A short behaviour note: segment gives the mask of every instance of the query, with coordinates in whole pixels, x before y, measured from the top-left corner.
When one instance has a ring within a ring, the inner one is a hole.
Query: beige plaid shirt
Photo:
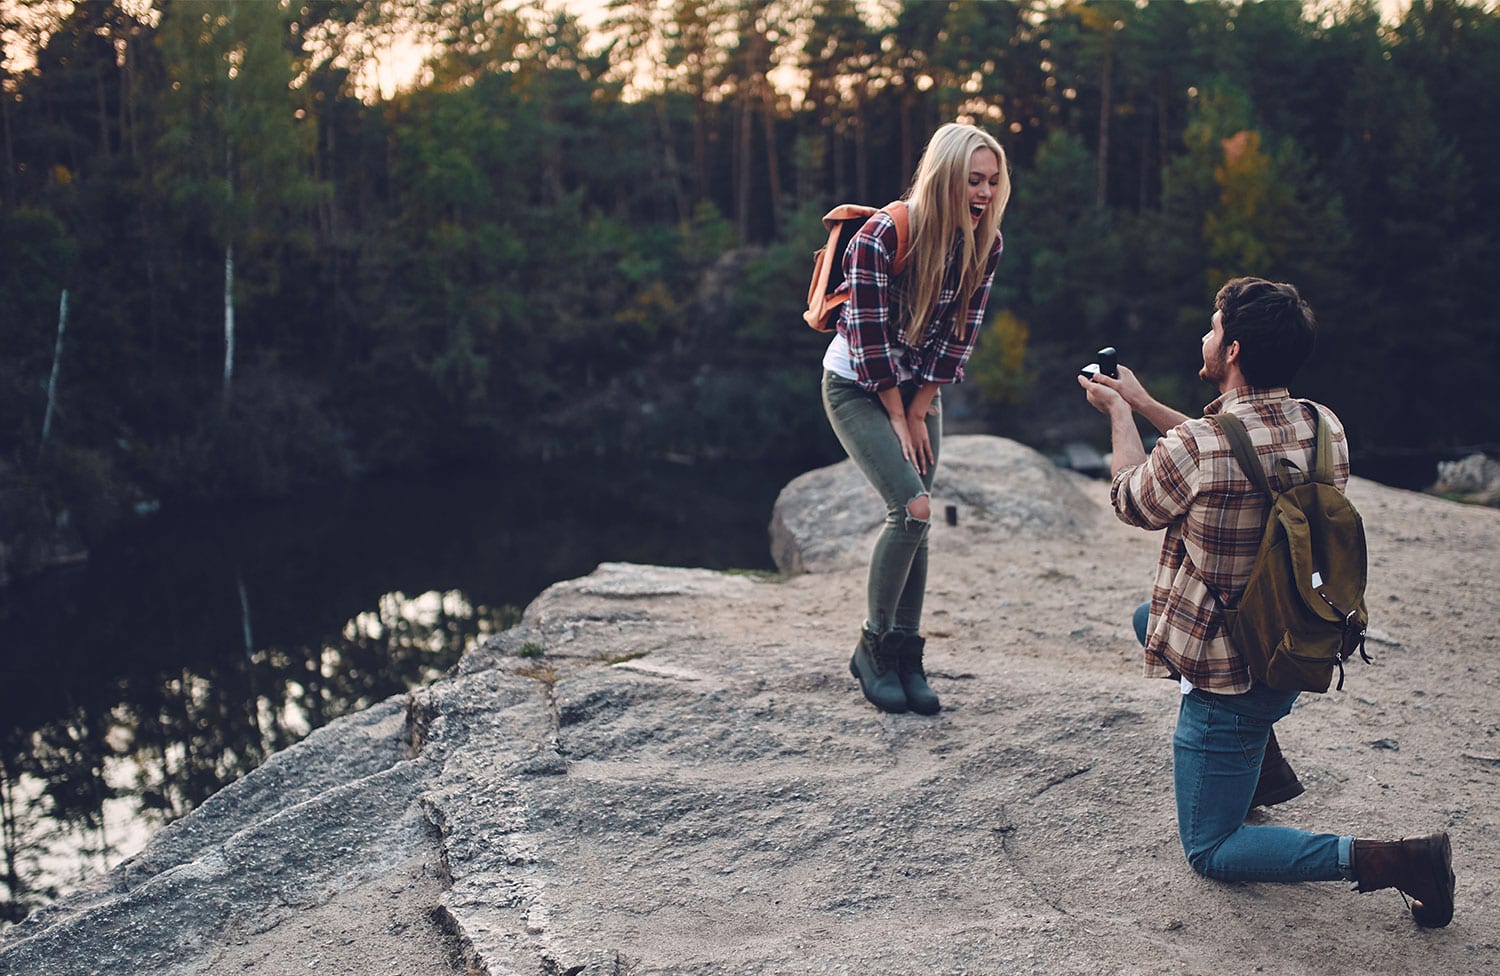
[[[1248,668],[1223,635],[1219,598],[1236,604],[1246,584],[1263,532],[1270,501],[1256,491],[1237,464],[1229,441],[1214,422],[1202,418],[1187,420],[1161,437],[1147,461],[1119,472],[1112,482],[1111,499],[1118,516],[1125,523],[1148,529],[1166,528],[1153,587],[1145,655],[1147,677],[1186,677],[1197,688],[1216,693],[1241,694],[1253,685]],[[1259,389],[1244,387],[1227,392],[1205,408],[1205,414],[1232,412],[1242,421],[1258,454],[1264,459],[1287,456],[1305,473],[1312,471],[1316,429],[1303,401],[1292,399],[1285,388]],[[1348,449],[1344,428],[1332,411],[1317,404],[1329,426],[1334,452],[1334,483],[1343,491],[1349,476]]]

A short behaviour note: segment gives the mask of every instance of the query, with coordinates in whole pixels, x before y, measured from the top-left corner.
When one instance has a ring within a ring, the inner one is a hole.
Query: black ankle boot
[[[1252,800],[1252,806],[1270,806],[1284,802],[1302,794],[1305,790],[1295,772],[1282,754],[1273,729],[1269,735],[1262,762],[1260,775]]]
[[[1353,865],[1358,891],[1365,892],[1394,887],[1418,903],[1411,906],[1413,919],[1423,927],[1444,927],[1451,921],[1454,909],[1455,878],[1451,864],[1451,845],[1447,833],[1441,832],[1425,837],[1388,842],[1355,839],[1353,847]]]
[[[879,635],[865,629],[850,662],[850,672],[859,681],[863,694],[870,703],[885,712],[898,713],[907,711],[908,703],[897,668],[891,635]]]
[[[922,715],[935,715],[941,708],[940,700],[928,684],[923,663],[923,654],[925,639],[917,635],[898,635],[893,633],[887,638],[894,645],[899,677],[909,708]]]

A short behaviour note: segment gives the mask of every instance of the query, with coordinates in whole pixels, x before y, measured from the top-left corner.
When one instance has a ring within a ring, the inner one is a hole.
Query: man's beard
[[[1212,360],[1205,359],[1204,365],[1200,370],[1200,378],[1217,388],[1223,381],[1227,373],[1225,358],[1222,348]]]

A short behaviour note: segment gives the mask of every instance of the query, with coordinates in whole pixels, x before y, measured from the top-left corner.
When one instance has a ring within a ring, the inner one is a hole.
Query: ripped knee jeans
[[[919,631],[926,583],[931,489],[941,442],[941,395],[936,396],[925,420],[935,460],[924,476],[918,474],[914,466],[902,456],[901,446],[879,397],[860,388],[855,382],[825,371],[822,384],[823,401],[829,422],[843,447],[881,497],[887,511],[884,526],[873,550],[868,574],[866,628],[881,634],[893,631],[913,635]],[[909,382],[901,386],[903,401],[909,403],[917,384]]]

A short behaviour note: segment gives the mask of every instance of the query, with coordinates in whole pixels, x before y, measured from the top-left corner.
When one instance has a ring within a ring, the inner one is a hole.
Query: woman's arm
[[[936,463],[930,440],[926,419],[934,398],[940,389],[940,384],[925,381],[919,387],[906,409],[905,422],[911,440],[915,466],[919,474],[925,474],[929,467]]]
[[[901,445],[904,458],[918,468],[919,472],[926,472],[918,463],[918,457],[903,405],[899,387],[891,386],[879,391],[880,400],[886,411],[893,430]],[[927,452],[930,454],[930,445]]]
[[[844,256],[844,270],[850,289],[850,298],[839,324],[849,344],[851,358],[860,388],[879,393],[898,384],[898,372],[889,337],[891,272],[892,259],[897,243],[897,232],[893,221],[886,213],[876,213],[859,231]]]

